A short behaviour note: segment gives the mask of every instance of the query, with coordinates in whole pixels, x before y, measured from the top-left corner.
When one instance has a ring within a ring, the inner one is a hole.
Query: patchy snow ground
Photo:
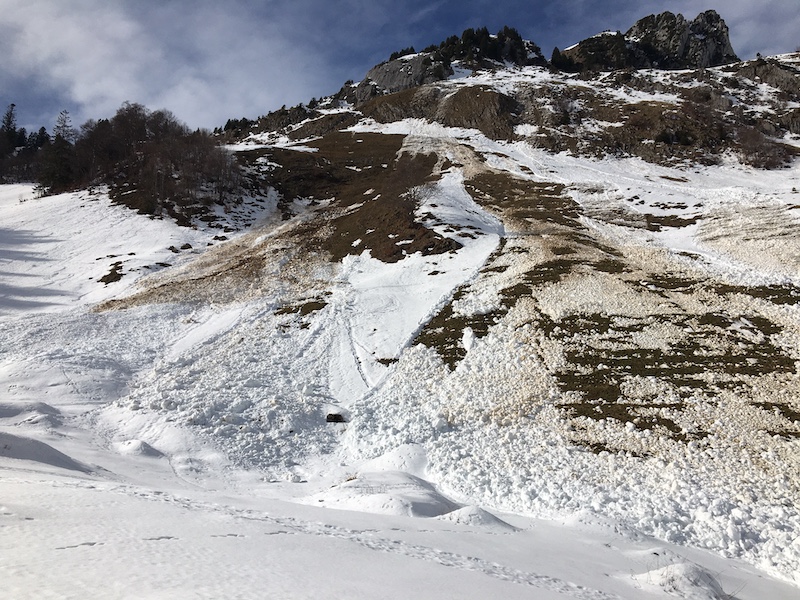
[[[328,276],[328,295],[307,313],[280,313],[282,286],[234,299],[145,304],[121,310],[95,312],[96,303],[127,293],[151,270],[163,284],[173,272],[188,273],[216,232],[187,230],[110,205],[105,194],[72,194],[35,199],[30,186],[0,186],[0,527],[0,569],[5,593],[13,598],[248,597],[479,598],[797,598],[800,561],[796,441],[762,450],[785,476],[771,481],[745,461],[724,472],[702,466],[713,445],[645,461],[607,453],[596,455],[574,446],[552,407],[541,401],[533,414],[515,408],[517,374],[525,372],[539,401],[557,393],[537,357],[525,352],[534,332],[505,321],[487,337],[463,334],[468,358],[451,374],[431,350],[408,344],[458,287],[473,282],[476,292],[456,308],[470,313],[491,310],[496,297],[477,275],[506,233],[497,219],[477,207],[466,192],[457,169],[428,191],[438,218],[480,231],[458,254],[409,258],[389,266],[364,255],[348,258],[337,272],[315,271],[316,283]],[[445,138],[474,148],[491,166],[540,181],[563,183],[585,210],[584,223],[616,243],[664,254],[731,283],[800,283],[793,208],[799,170],[759,173],[731,166],[678,172],[636,161],[592,161],[534,151],[524,144],[499,144],[472,132],[410,121],[388,126],[365,125],[360,128],[410,134],[422,145]],[[686,217],[703,216],[694,226],[656,231],[623,228],[603,216],[616,208]],[[773,226],[758,238],[736,234],[749,224],[761,225],[765,208],[775,207]],[[781,317],[787,324],[798,321],[797,307],[786,306]],[[326,423],[327,413],[343,414],[347,423]],[[100,282],[113,269],[123,274],[119,281]],[[727,495],[732,484],[742,486],[736,498]],[[790,253],[792,260],[776,260],[777,251]]]

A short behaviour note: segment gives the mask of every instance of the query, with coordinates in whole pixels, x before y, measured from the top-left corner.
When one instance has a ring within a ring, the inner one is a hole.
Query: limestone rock
[[[608,32],[591,37],[562,52],[566,64],[572,66],[576,70],[592,70],[599,71],[629,68],[651,68],[674,69],[702,68],[732,63],[739,60],[730,43],[728,27],[723,20],[713,9],[702,13],[690,22],[682,15],[669,12],[648,16],[640,20],[623,35],[619,32]]]
[[[386,92],[391,93],[442,80],[453,74],[452,68],[439,61],[435,61],[430,53],[422,53],[409,56],[404,56],[373,67],[366,75],[366,79],[373,82]]]
[[[720,15],[711,9],[702,13],[689,23],[682,15],[665,12],[658,15],[651,15],[640,20],[626,33],[625,38],[634,46],[641,50],[648,60],[650,66],[662,68],[702,68],[732,63],[739,60],[730,43],[728,27]]]
[[[429,52],[405,56],[377,65],[368,71],[363,81],[356,85],[349,88],[344,88],[340,94],[342,98],[355,105],[360,105],[379,95],[398,92],[445,79],[453,74],[453,69],[449,64],[434,59],[433,54]]]

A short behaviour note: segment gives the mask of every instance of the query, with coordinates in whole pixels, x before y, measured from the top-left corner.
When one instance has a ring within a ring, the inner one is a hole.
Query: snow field
[[[193,247],[205,247],[211,237],[208,233],[189,229],[177,229],[170,223],[145,217],[131,219],[129,208],[109,205],[104,191],[87,191],[61,196],[34,198],[33,185],[2,186],[0,202],[3,218],[0,234],[0,264],[4,275],[2,312],[7,315],[18,312],[62,310],[73,305],[99,302],[127,288],[134,278],[151,271],[160,270],[167,261],[173,263],[177,257],[166,248],[189,244]],[[120,281],[106,285],[98,281],[112,270],[118,263],[123,277]]]
[[[726,562],[697,552],[592,527],[515,520],[517,529],[486,522],[480,511],[465,509],[447,519],[416,519],[329,510],[261,498],[239,498],[187,489],[177,491],[66,477],[59,473],[43,471],[3,478],[4,499],[0,508],[0,519],[8,535],[1,540],[5,591],[15,597],[100,598],[107,598],[188,596],[246,598],[256,595],[295,598],[343,597],[366,598],[413,595],[420,598],[494,597],[559,599],[663,598],[676,596],[667,590],[679,589],[685,598],[720,599],[719,591],[743,590],[742,598],[749,598],[748,587],[773,598],[789,597],[783,584],[761,579],[749,565]]]

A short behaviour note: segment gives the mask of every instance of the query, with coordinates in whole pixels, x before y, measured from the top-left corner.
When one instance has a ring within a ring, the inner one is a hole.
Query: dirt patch
[[[769,337],[782,331],[778,325],[756,315],[735,316],[718,313],[708,313],[699,315],[672,314],[652,315],[646,318],[616,317],[601,314],[589,315],[573,315],[543,324],[547,332],[558,332],[559,338],[570,340],[565,346],[565,357],[570,367],[559,371],[556,375],[563,392],[579,392],[585,400],[616,402],[623,396],[622,385],[629,377],[650,377],[671,385],[679,395],[689,396],[697,390],[711,391],[737,386],[743,377],[794,372],[795,360],[770,341]],[[656,327],[660,324],[674,325],[687,332],[684,337],[665,348],[643,348],[636,344],[634,335]],[[544,314],[540,320],[550,320]]]
[[[699,217],[681,217],[674,215],[659,215],[645,214],[646,228],[650,231],[658,232],[659,231],[666,227],[673,228],[683,228],[695,224],[699,221]]]
[[[276,315],[297,314],[303,317],[323,309],[327,306],[327,302],[320,300],[310,300],[310,301],[299,304],[285,306],[275,311]]]
[[[684,407],[683,403],[641,403],[593,401],[595,402],[577,402],[556,404],[558,408],[565,410],[572,417],[582,417],[598,421],[611,419],[624,423],[632,423],[635,428],[641,430],[650,430],[659,428],[675,439],[686,441],[687,437],[682,428],[672,420],[659,414],[653,414],[653,411],[668,410],[680,410]]]
[[[250,160],[265,156],[270,162],[280,164],[268,175],[268,183],[280,192],[282,199],[279,205],[285,219],[293,218],[292,202],[297,199],[310,200],[312,205],[325,202],[325,209],[317,214],[319,218],[307,222],[298,230],[299,240],[310,252],[325,252],[336,262],[345,256],[370,250],[373,257],[386,262],[395,262],[412,253],[437,254],[457,250],[461,244],[426,227],[414,214],[420,203],[413,189],[434,180],[433,172],[438,160],[434,154],[414,154],[402,152],[404,136],[345,132],[337,131],[308,144],[318,151],[312,152],[278,149],[250,151]]]
[[[252,165],[271,164],[262,183],[273,187],[280,193],[279,214],[275,221],[217,249],[210,250],[180,272],[151,281],[148,288],[128,298],[105,302],[97,310],[127,307],[141,303],[210,300],[222,302],[264,293],[278,285],[278,280],[300,287],[308,280],[311,264],[334,261],[369,250],[373,257],[386,262],[395,262],[412,253],[439,254],[456,250],[463,246],[457,241],[439,234],[425,225],[424,219],[415,215],[419,202],[415,189],[436,179],[437,155],[403,151],[404,136],[334,132],[312,143],[313,152],[275,148],[255,149],[243,153],[243,160]]]
[[[99,279],[100,282],[106,285],[121,280],[123,276],[122,267],[122,262],[115,262],[111,267],[111,271]]]
[[[564,194],[565,186],[555,183],[537,182],[515,178],[506,173],[486,172],[474,176],[464,186],[476,202],[492,211],[501,215],[507,227],[516,230],[532,233],[541,231],[549,225],[559,225],[582,229],[577,220],[581,212],[578,204],[568,196]],[[567,250],[563,245],[558,245],[563,254]]]
[[[452,371],[466,355],[467,351],[462,342],[465,330],[469,327],[477,339],[487,336],[490,328],[498,322],[508,311],[509,307],[504,305],[493,311],[476,315],[464,315],[455,313],[452,302],[442,308],[421,330],[414,342],[435,349],[444,362]],[[463,298],[467,288],[462,288],[453,296],[453,302]]]
[[[800,303],[800,289],[790,284],[778,284],[759,286],[735,286],[734,285],[717,285],[714,290],[721,294],[742,294],[756,298],[763,299],[777,305],[794,305]]]
[[[356,124],[361,116],[353,112],[342,112],[340,113],[327,114],[303,124],[291,131],[288,135],[289,139],[300,140],[322,136],[348,128]]]

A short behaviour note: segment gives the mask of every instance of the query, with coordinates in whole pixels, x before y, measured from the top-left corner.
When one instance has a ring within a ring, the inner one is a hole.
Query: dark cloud
[[[233,117],[258,116],[285,104],[290,105],[336,91],[346,79],[360,79],[369,67],[387,57],[392,51],[412,45],[419,49],[470,27],[487,26],[492,32],[508,24],[539,44],[547,56],[554,46],[564,47],[602,30],[624,30],[645,15],[670,9],[692,18],[707,8],[716,9],[729,24],[734,47],[742,57],[792,51],[799,45],[800,16],[797,0],[653,0],[440,0],[436,1],[358,0],[232,0],[225,2],[205,0],[71,0],[0,0],[0,111],[10,102],[17,103],[20,124],[51,126],[60,109],[70,109],[75,122],[112,115],[123,101],[140,102],[152,108],[168,108],[192,126],[214,127]]]

